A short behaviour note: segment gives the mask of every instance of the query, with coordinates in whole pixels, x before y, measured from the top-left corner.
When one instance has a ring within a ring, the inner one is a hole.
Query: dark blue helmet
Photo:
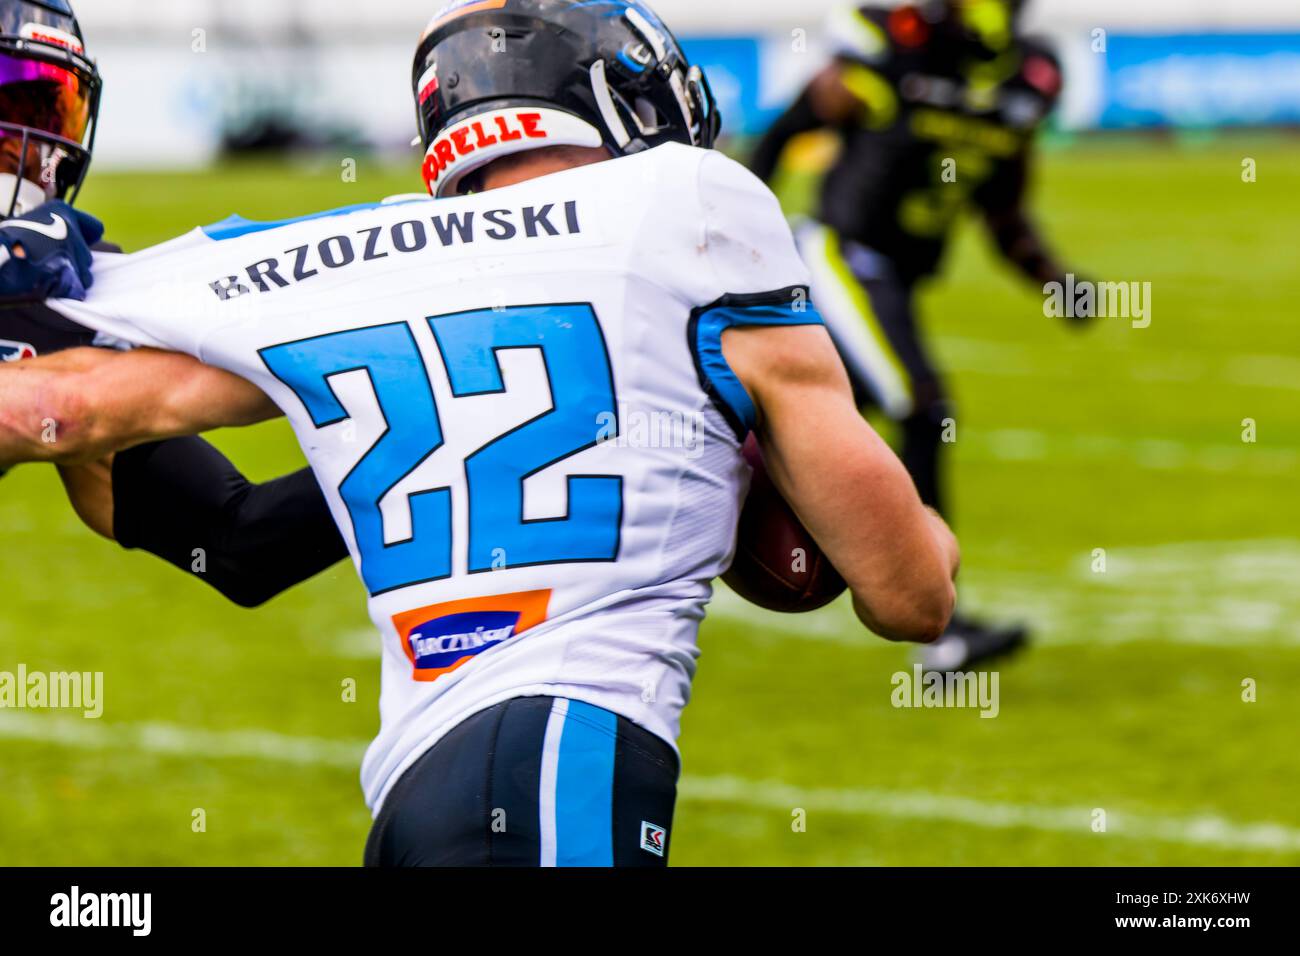
[[[639,0],[456,0],[435,15],[419,44],[413,70],[420,142],[427,148],[423,175],[431,193],[440,196],[461,193],[466,175],[502,156],[528,149],[562,145],[605,147],[618,157],[670,142],[711,148],[718,134],[720,119],[710,87],[700,68],[691,66],[675,38],[657,16]]]
[[[67,0],[0,0],[0,210],[11,216],[22,206],[37,204],[45,198],[74,198],[85,177],[91,157],[102,83],[96,64],[86,56],[81,29]]]

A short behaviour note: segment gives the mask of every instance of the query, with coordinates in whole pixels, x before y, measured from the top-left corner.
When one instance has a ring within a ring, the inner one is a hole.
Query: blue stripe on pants
[[[556,866],[608,867],[613,865],[612,811],[617,715],[582,702],[570,701],[560,743],[556,785]]]

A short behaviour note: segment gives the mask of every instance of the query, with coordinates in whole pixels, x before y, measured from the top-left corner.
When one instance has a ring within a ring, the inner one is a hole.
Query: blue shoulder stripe
[[[237,238],[249,234],[271,230],[303,222],[348,214],[378,208],[386,204],[382,202],[373,202],[352,205],[302,216],[275,221],[261,222],[247,219],[237,214],[232,215],[223,221],[202,227],[202,231],[211,239],[219,241]],[[425,201],[421,199],[409,199],[396,204],[410,202]]]
[[[807,287],[799,286],[766,293],[747,295],[728,295],[693,312],[689,329],[690,343],[702,387],[710,395],[741,441],[757,425],[757,412],[747,392],[728,364],[722,351],[722,332],[732,327],[822,325],[825,321],[810,300]]]

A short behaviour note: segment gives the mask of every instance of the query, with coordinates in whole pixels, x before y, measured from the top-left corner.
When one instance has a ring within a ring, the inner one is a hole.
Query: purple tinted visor
[[[92,111],[93,88],[89,78],[78,71],[38,59],[22,57],[6,50],[0,53],[0,122],[28,127],[80,144],[84,142]],[[0,136],[13,136],[12,132],[0,131]]]

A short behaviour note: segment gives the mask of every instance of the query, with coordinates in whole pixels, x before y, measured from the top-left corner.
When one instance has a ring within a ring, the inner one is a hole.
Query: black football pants
[[[365,852],[366,866],[581,866],[658,867],[666,865],[679,768],[676,753],[666,742],[622,717],[586,703],[551,697],[517,697],[475,714],[444,736],[403,774],[387,796],[374,823]]]

